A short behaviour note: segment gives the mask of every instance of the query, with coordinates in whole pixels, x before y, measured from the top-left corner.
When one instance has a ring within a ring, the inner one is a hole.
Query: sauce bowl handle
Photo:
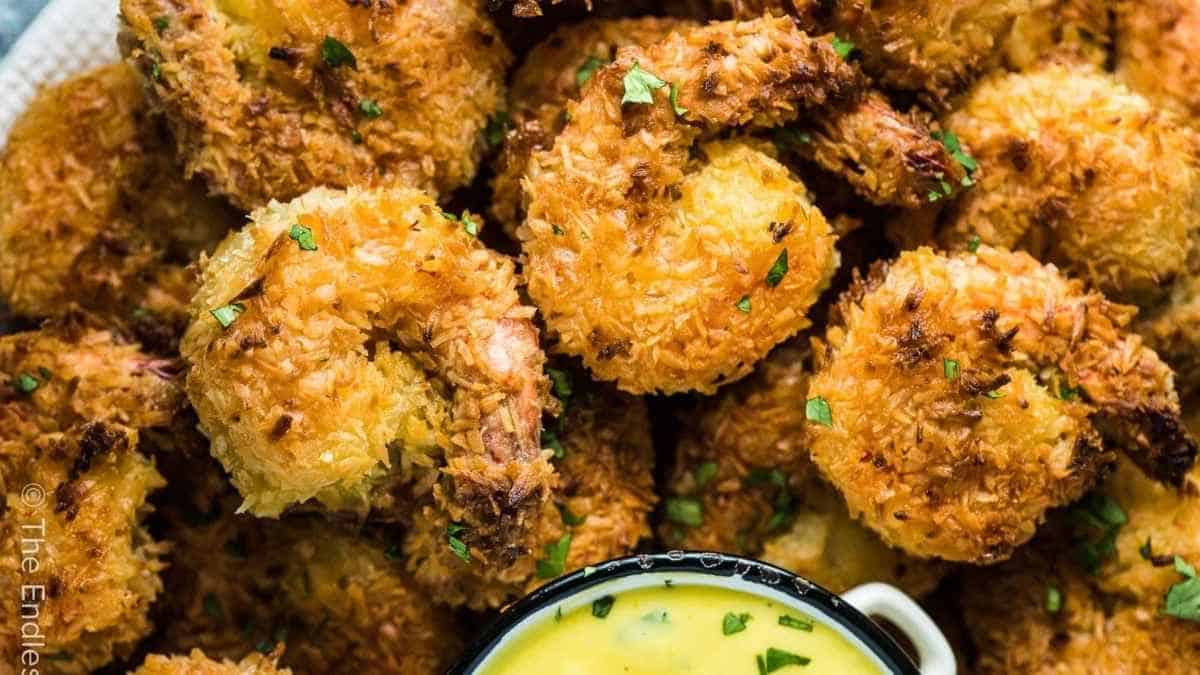
[[[868,583],[851,589],[840,597],[865,615],[882,617],[898,627],[915,647],[921,675],[955,675],[957,666],[953,651],[941,631],[924,610],[906,594],[893,586],[882,583]]]

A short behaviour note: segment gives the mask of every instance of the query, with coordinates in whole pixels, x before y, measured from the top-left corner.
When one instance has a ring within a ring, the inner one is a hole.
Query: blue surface
[[[0,57],[4,56],[24,29],[32,20],[40,9],[46,4],[48,0],[0,0]]]

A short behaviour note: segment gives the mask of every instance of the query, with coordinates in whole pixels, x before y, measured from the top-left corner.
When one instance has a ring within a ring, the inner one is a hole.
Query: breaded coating
[[[201,184],[183,179],[158,120],[151,117],[135,73],[123,63],[97,68],[41,90],[12,128],[0,160],[0,297],[17,315],[34,318],[61,317],[78,305],[98,314],[110,324],[135,335],[156,351],[171,352],[186,323],[186,307],[195,283],[183,267],[203,251],[210,250],[240,218],[232,209],[204,195]]]
[[[1188,272],[1177,278],[1165,300],[1153,307],[1140,313],[1133,329],[1175,370],[1177,388],[1183,397],[1200,391],[1200,250],[1193,250]]]
[[[470,529],[481,554],[519,544],[527,515],[540,510],[555,471],[538,443],[545,379],[532,308],[520,304],[512,261],[485,248],[470,231],[475,220],[451,221],[428,196],[412,189],[352,190],[345,192],[317,189],[287,204],[274,203],[254,213],[250,225],[226,239],[205,266],[181,352],[191,366],[186,385],[206,436],[245,500],[242,508],[260,516],[277,516],[286,506],[314,498],[330,509],[366,510],[373,479],[404,468],[406,462],[430,467],[439,458],[447,481],[437,489],[439,504]]]
[[[1194,128],[1200,125],[1200,69],[1197,65],[1200,54],[1200,6],[1189,0],[1116,0],[1114,10],[1116,21],[1116,77],[1134,91],[1145,97],[1158,107],[1174,112]]]
[[[1200,558],[1200,537],[1195,526],[1200,510],[1195,471],[1183,492],[1153,483],[1131,463],[1124,460],[1100,490],[1128,519],[1116,533],[1113,550],[1093,574],[1089,574],[1065,545],[1069,528],[1051,526],[1045,535],[1002,565],[969,573],[963,587],[966,625],[979,652],[976,673],[1196,673],[1200,664],[1200,625],[1162,613],[1167,590],[1184,578],[1172,566],[1176,555],[1194,565]],[[1059,595],[1061,607],[1055,612],[1048,609],[1047,598],[1052,588]]]
[[[1006,65],[1012,70],[1028,70],[1044,59],[1067,60],[1089,63],[1098,67],[1105,67],[1110,57],[1112,25],[1111,0],[1034,0],[1034,9],[1016,18],[1003,46]]]
[[[694,26],[695,22],[673,18],[641,17],[616,19],[590,19],[577,23],[564,25],[532,48],[512,75],[508,103],[511,128],[505,134],[503,146],[494,163],[495,174],[491,182],[492,200],[489,212],[509,236],[515,237],[517,227],[524,218],[521,181],[532,153],[549,149],[567,121],[567,103],[577,99],[584,85],[596,71],[612,61],[621,47],[636,45],[645,49],[677,29]]]
[[[484,149],[483,131],[490,115],[503,106],[504,72],[512,58],[480,3],[469,0],[409,0],[401,3],[328,0],[300,3],[271,0],[122,0],[122,51],[142,73],[151,99],[169,121],[188,172],[205,176],[211,188],[247,210],[265,205],[270,199],[289,200],[315,187],[409,186],[442,196],[472,180]]]
[[[181,399],[177,386],[153,371],[155,361],[132,346],[117,343],[109,333],[57,328],[0,337],[0,469],[7,505],[0,520],[0,589],[12,599],[0,624],[0,652],[5,662],[39,666],[41,672],[87,673],[132,652],[137,642],[151,631],[149,607],[161,590],[164,546],[151,538],[141,522],[149,510],[146,497],[165,483],[139,447],[139,426],[162,424]],[[26,647],[40,655],[40,665],[23,660]]]
[[[673,33],[648,50],[624,47],[614,63],[594,73],[578,103],[569,107],[571,119],[550,150],[534,154],[527,178],[528,218],[518,231],[525,255],[528,288],[561,352],[580,356],[595,376],[630,392],[712,391],[722,382],[739,379],[777,343],[810,324],[805,314],[830,279],[838,261],[830,226],[810,201],[805,188],[756,144],[736,140],[696,145],[701,130],[775,126],[795,119],[801,107],[815,107],[850,95],[861,79],[824,41],[808,38],[785,19],[716,23],[684,33]],[[639,84],[661,82],[657,89],[645,89],[653,103],[621,103]]]
[[[448,546],[448,521],[429,511],[417,520],[405,546],[409,569],[439,602],[479,609],[498,608],[554,578],[589,565],[632,553],[637,544],[650,536],[649,516],[657,500],[654,488],[654,457],[646,406],[641,399],[617,392],[606,385],[590,385],[582,375],[575,378],[565,411],[551,431],[561,451],[556,463],[560,482],[552,502],[546,502],[534,534],[529,539],[529,551],[513,551],[518,557],[483,563],[473,558],[468,564]],[[469,531],[458,536],[469,543]]]
[[[939,255],[927,248],[906,252],[890,264],[881,264],[844,294],[831,320],[824,343],[817,345],[817,370],[811,381],[808,401],[812,459],[847,500],[851,511],[890,544],[915,555],[976,562],[993,562],[1008,557],[1016,546],[1030,539],[1047,510],[1082,496],[1111,457],[1107,448],[1121,448],[1159,480],[1178,485],[1194,462],[1196,446],[1183,429],[1171,371],[1127,329],[1135,309],[1113,303],[1024,254],[981,246],[976,254]]]
[[[802,28],[811,32],[833,32],[850,43],[861,56],[864,69],[888,88],[922,93],[931,106],[948,106],[954,96],[966,90],[972,81],[997,61],[1000,45],[1015,20],[1033,9],[1035,0],[915,0],[900,2],[833,0],[792,0],[789,11],[796,15]]]
[[[281,650],[280,666],[301,673],[384,673],[420,675],[444,671],[460,653],[462,638],[451,614],[437,607],[403,570],[397,546],[389,547],[367,536],[345,532],[322,519],[289,518],[277,521],[233,513],[237,500],[225,500],[215,512],[193,520],[177,519],[170,535],[173,545],[159,623],[165,627],[152,644],[154,651],[179,652],[199,648],[212,657],[236,659],[254,650],[264,653]]]
[[[291,671],[286,668],[277,668],[274,660],[268,655],[253,653],[236,663],[227,659],[218,661],[208,658],[200,649],[194,649],[186,656],[166,656],[155,654],[148,656],[142,665],[132,675],[290,675]]]
[[[669,479],[660,536],[669,547],[693,550],[712,550],[759,557],[803,576],[837,593],[869,581],[887,581],[919,596],[933,589],[941,575],[941,565],[911,558],[884,545],[877,535],[851,519],[842,498],[815,475],[808,457],[803,401],[808,387],[805,353],[792,345],[777,348],[748,378],[727,388],[686,416],[695,424],[686,428],[676,450],[676,461]]]
[[[969,147],[983,169],[981,182],[940,216],[938,243],[950,249],[962,249],[972,241],[1029,251],[1035,258],[1056,264],[1117,299],[1144,304],[1164,294],[1172,279],[1185,270],[1190,235],[1200,226],[1200,180],[1190,134],[1106,74],[1085,66],[1046,63],[1024,74],[997,74],[982,81],[946,123]]]

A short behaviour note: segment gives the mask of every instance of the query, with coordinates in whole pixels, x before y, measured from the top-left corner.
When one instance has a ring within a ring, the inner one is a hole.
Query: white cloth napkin
[[[13,46],[0,65],[0,146],[7,137],[9,129],[41,85],[60,81],[90,67],[116,61],[119,57],[116,41],[118,18],[117,0],[51,0]]]

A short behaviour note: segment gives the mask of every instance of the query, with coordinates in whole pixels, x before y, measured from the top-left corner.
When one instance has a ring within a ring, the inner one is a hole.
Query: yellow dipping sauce
[[[547,619],[529,627],[498,648],[476,671],[477,675],[665,675],[669,674],[758,675],[764,672],[794,675],[822,673],[879,675],[882,671],[874,658],[860,651],[849,639],[810,616],[775,601],[738,590],[704,585],[688,585],[677,580],[670,586],[662,585],[626,590],[610,597],[613,601],[606,616],[600,618],[605,601],[549,615]]]

